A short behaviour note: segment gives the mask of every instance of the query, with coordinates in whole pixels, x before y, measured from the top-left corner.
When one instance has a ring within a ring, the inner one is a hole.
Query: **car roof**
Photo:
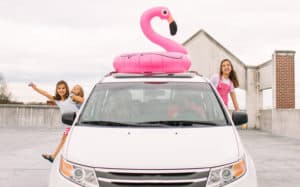
[[[193,72],[177,73],[168,74],[164,73],[156,73],[136,74],[120,73],[112,72],[106,75],[99,83],[123,82],[174,82],[209,82],[209,80],[196,72],[192,71]]]

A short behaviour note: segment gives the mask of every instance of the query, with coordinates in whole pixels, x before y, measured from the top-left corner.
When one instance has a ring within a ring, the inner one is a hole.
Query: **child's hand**
[[[27,85],[33,88],[36,88],[36,85],[33,83],[31,82]]]

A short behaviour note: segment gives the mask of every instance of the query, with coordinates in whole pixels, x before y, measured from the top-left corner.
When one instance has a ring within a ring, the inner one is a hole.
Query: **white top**
[[[221,81],[226,84],[230,86],[231,87],[231,91],[229,92],[234,92],[235,90],[234,86],[232,82],[229,78],[227,79],[226,79],[222,76],[221,75],[221,79],[220,82]],[[211,83],[216,87],[217,87],[219,80],[219,76],[220,75],[213,75],[211,79]]]
[[[75,102],[73,101],[72,101],[71,97],[68,97],[67,99],[63,101],[61,100],[55,100],[55,102],[59,108],[61,113],[63,114],[64,113],[76,112],[78,111],[78,107],[77,107]]]

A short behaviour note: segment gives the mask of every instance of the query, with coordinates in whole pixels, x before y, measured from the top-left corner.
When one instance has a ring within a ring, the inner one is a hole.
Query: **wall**
[[[0,127],[13,128],[34,128],[32,127],[41,128],[62,128],[61,115],[58,108],[53,106],[35,105],[0,105]],[[259,129],[278,135],[282,136],[286,136],[300,139],[300,109],[271,109],[267,110],[260,110],[258,119],[260,125]]]
[[[272,109],[267,109],[269,110],[260,110],[259,113],[259,118],[258,116],[259,122],[259,129],[264,130],[262,131],[272,132]]]
[[[295,138],[296,138],[300,139],[300,109],[270,109],[266,110],[260,110],[259,121],[261,130],[269,132],[273,134]]]
[[[272,133],[278,135],[291,137],[300,139],[300,110],[298,109],[273,109],[272,122],[273,120],[272,127]]]
[[[278,109],[294,109],[295,107],[295,71],[294,67],[295,67],[294,59],[295,51],[275,51],[273,55],[273,59],[275,68],[273,73],[275,76],[275,81],[274,85],[276,85],[273,94],[275,100],[275,104],[273,107],[277,106],[275,107]]]
[[[259,80],[259,87],[260,91],[263,90],[272,88],[273,82],[273,77],[271,76],[273,73],[273,62],[271,61],[269,61],[259,66],[258,67],[259,77],[258,82]]]
[[[257,96],[257,81],[256,75],[257,73],[256,68],[249,68],[251,67],[247,68],[247,88],[246,101],[246,105],[248,116],[248,127],[251,128],[257,128],[259,127],[258,118],[258,105],[259,99]]]
[[[53,128],[58,128],[62,126],[61,119],[61,115],[58,108],[54,106],[34,105],[0,105],[0,127],[7,127],[11,128],[20,127],[30,127]]]

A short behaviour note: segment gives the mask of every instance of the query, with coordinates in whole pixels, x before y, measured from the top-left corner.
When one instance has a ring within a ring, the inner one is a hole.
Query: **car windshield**
[[[212,88],[208,83],[166,82],[136,82],[132,83],[104,83],[96,85],[81,114],[79,121],[79,125],[123,126],[128,126],[143,127],[147,126],[151,127],[190,126],[222,126],[228,124],[224,111]]]

